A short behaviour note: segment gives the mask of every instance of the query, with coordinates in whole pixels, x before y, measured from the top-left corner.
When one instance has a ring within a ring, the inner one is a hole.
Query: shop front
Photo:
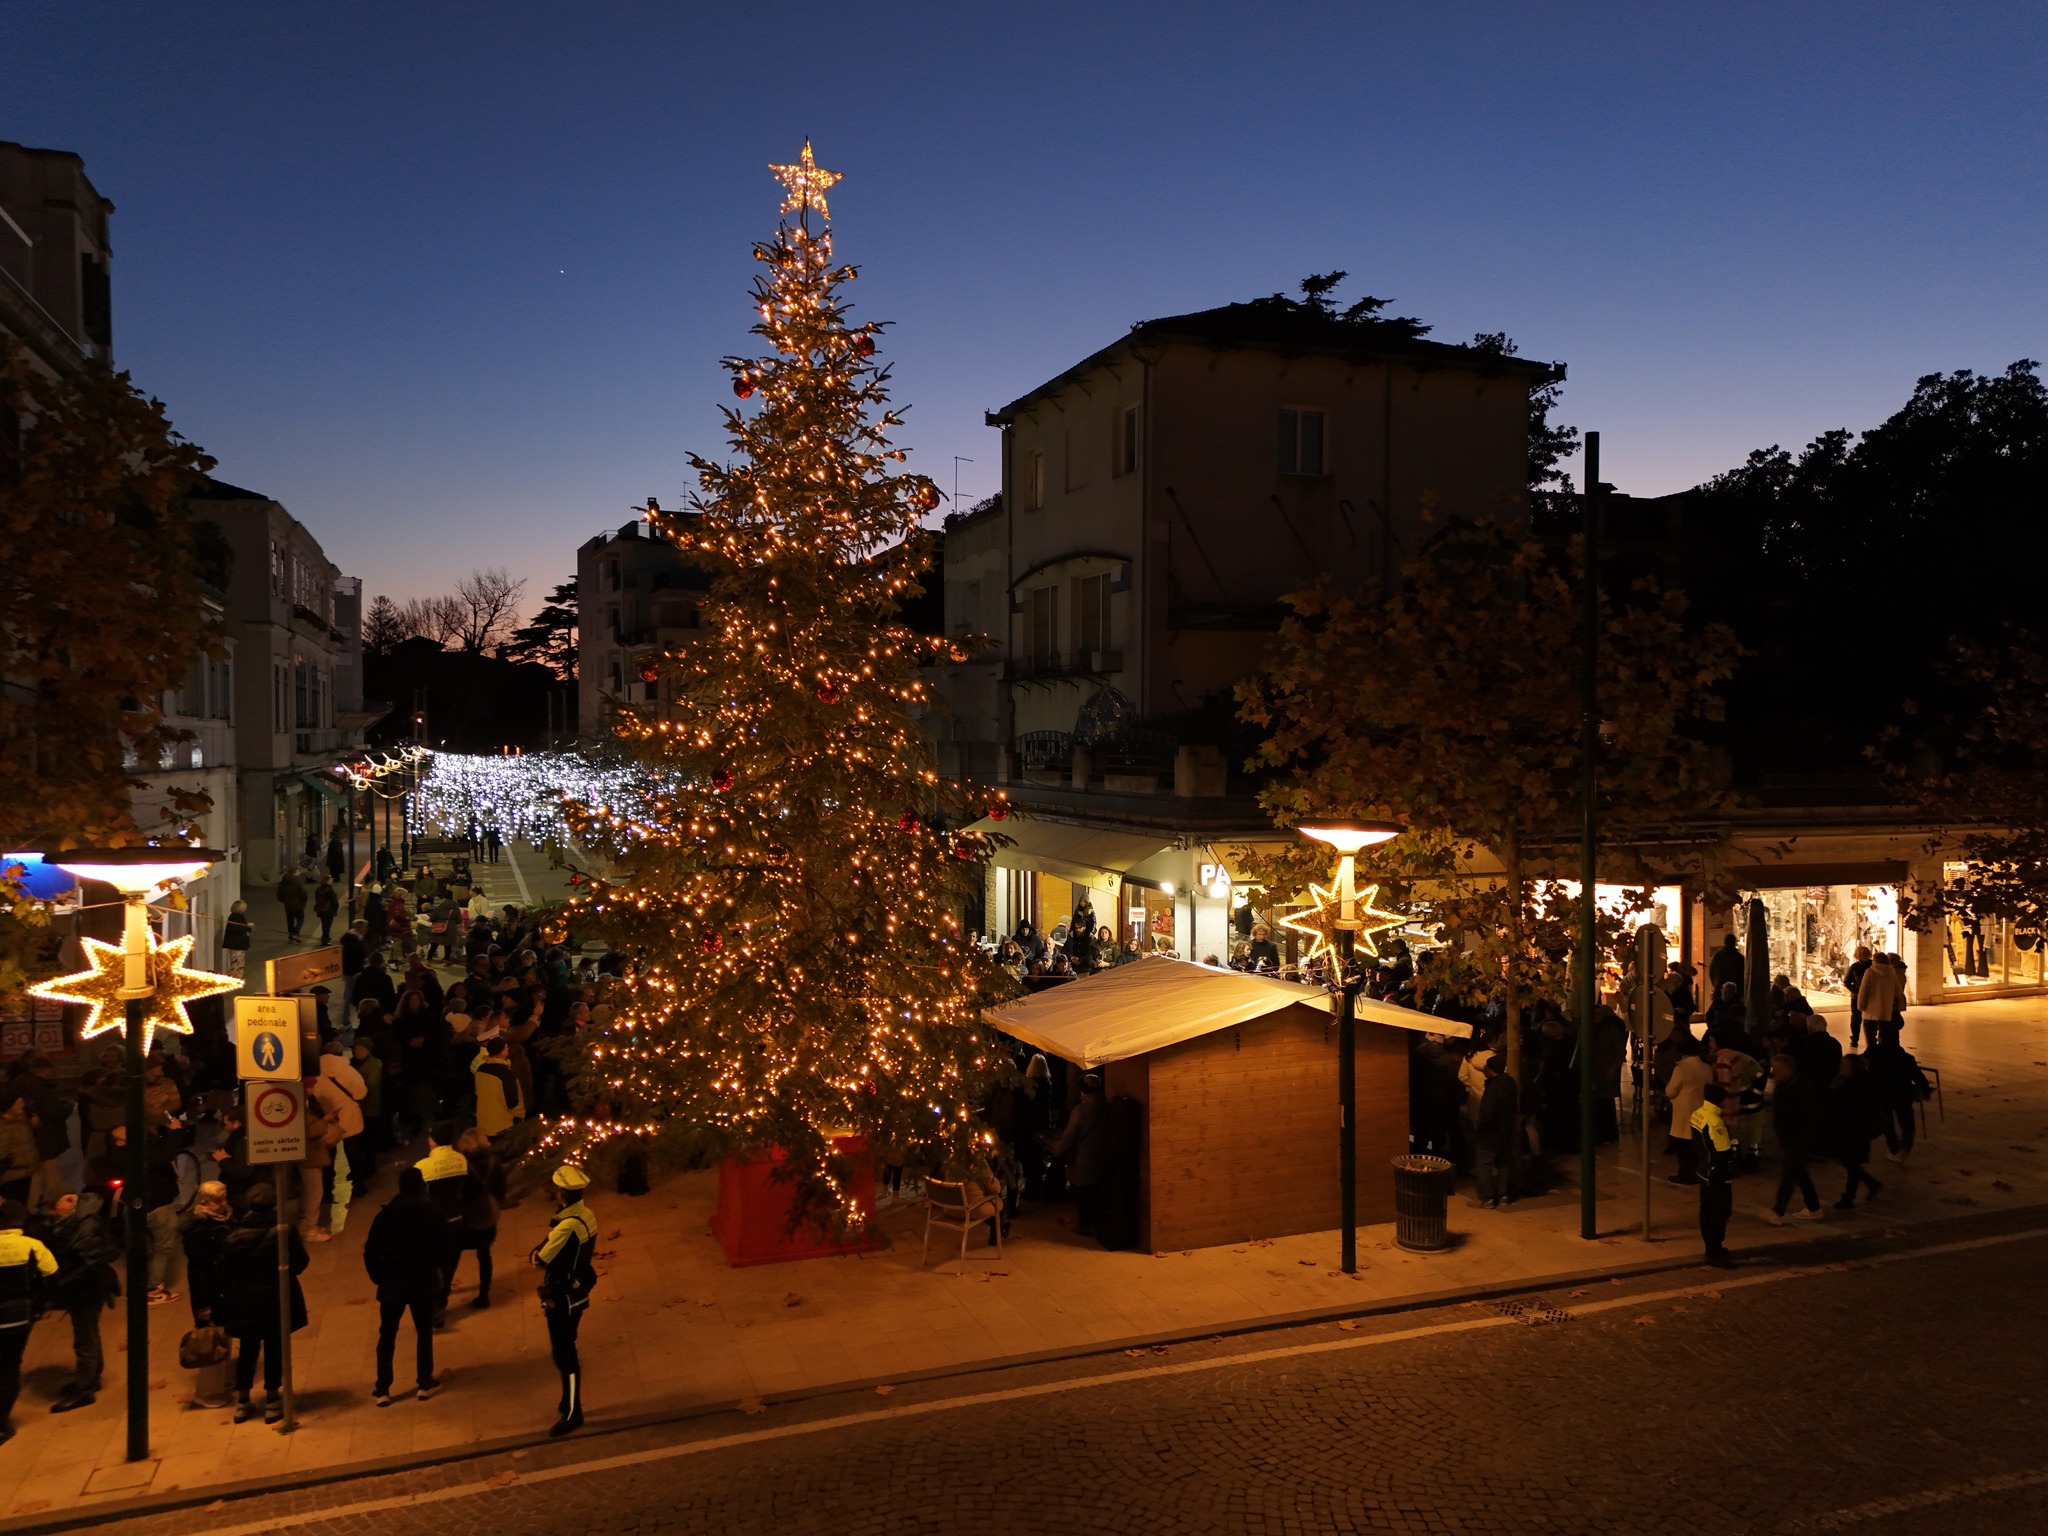
[[[1008,839],[993,858],[988,905],[991,934],[1013,936],[1026,921],[1056,943],[1063,943],[1084,902],[1098,933],[1109,928],[1119,949],[1138,956],[1161,955],[1199,962],[1211,955],[1226,960],[1230,951],[1235,887],[1229,871],[1208,846],[1162,834],[1099,828],[1013,814],[1001,823],[982,821],[969,828]]]
[[[1942,926],[1941,981],[1944,991],[1965,996],[2035,991],[2044,988],[2044,945],[2041,936],[2020,931],[2009,921],[1996,917],[1972,921],[1950,915]],[[1951,863],[1944,866],[1944,880],[1953,880],[1963,873],[1964,865]]]

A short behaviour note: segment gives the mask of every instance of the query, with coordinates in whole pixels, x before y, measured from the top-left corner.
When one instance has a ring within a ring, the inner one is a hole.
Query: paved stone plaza
[[[701,1532],[1539,1532],[2020,1532],[2048,1523],[2048,1403],[2033,1367],[2048,1339],[2037,1295],[2048,1226],[2037,1214],[1974,1219],[1903,1241],[1861,1239],[1818,1267],[1750,1259],[1731,1274],[1698,1270],[1549,1291],[1510,1309],[1480,1303],[1106,1357],[723,1413],[697,1420],[98,1527],[109,1536],[372,1532],[403,1536],[521,1536],[573,1528],[587,1536]]]

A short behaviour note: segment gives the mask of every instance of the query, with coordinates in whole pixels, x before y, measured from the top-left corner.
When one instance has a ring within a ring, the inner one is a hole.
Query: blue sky
[[[114,202],[116,354],[235,481],[280,497],[373,592],[420,596],[480,564],[507,564],[539,593],[571,572],[574,546],[655,493],[668,505],[690,486],[686,454],[720,451],[721,355],[746,347],[749,243],[773,229],[778,191],[764,168],[810,137],[845,182],[833,194],[838,254],[862,267],[860,315],[884,319],[914,466],[971,497],[995,488],[996,441],[981,416],[1144,318],[1265,294],[1335,266],[1452,341],[1495,328],[1570,368],[1566,419],[1603,430],[1607,478],[1639,494],[1681,489],[1763,445],[1876,424],[1924,373],[2048,354],[2047,11],[2037,5],[955,5],[775,6],[354,0],[346,5],[10,0],[0,11],[0,138],[75,150]]]

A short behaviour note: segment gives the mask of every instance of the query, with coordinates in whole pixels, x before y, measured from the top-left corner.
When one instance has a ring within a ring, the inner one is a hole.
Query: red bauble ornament
[[[941,501],[941,495],[935,486],[927,485],[922,487],[914,494],[913,504],[921,512],[930,512],[937,509]]]
[[[916,831],[920,824],[919,817],[915,814],[907,811],[899,815],[898,821],[899,829],[907,833]]]
[[[700,939],[701,948],[708,953],[714,953],[722,949],[723,945],[722,935],[716,932],[706,932]]]
[[[876,349],[876,345],[872,336],[864,332],[855,336],[853,343],[853,348],[857,355],[865,358],[873,355]]]
[[[644,682],[653,682],[658,681],[660,674],[659,664],[657,660],[651,657],[641,661],[638,667],[638,676]]]
[[[750,398],[755,393],[755,386],[751,380],[742,375],[734,378],[732,386],[734,395],[743,400]]]
[[[842,691],[836,683],[828,681],[819,685],[816,690],[816,697],[823,703],[829,705],[836,704],[842,698]]]
[[[976,855],[975,839],[963,838],[955,841],[952,850],[955,858],[962,861],[972,860]]]
[[[731,789],[735,782],[735,778],[731,771],[724,769],[719,769],[712,774],[710,782],[715,792],[722,793]]]
[[[990,820],[999,822],[1006,820],[1009,814],[1009,808],[1005,802],[995,802],[988,807],[987,814]]]

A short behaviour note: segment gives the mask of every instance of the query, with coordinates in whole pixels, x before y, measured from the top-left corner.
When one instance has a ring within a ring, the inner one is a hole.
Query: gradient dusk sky
[[[832,194],[838,255],[862,266],[857,315],[884,319],[914,466],[971,499],[996,488],[997,440],[981,417],[1142,319],[1268,294],[1331,267],[1452,339],[1505,329],[1528,355],[1568,363],[1565,420],[1603,430],[1607,478],[1637,494],[1681,489],[1766,445],[1881,421],[1924,373],[2048,356],[2048,8],[2037,4],[1505,5],[742,5],[354,0],[346,4],[8,0],[0,9],[0,138],[75,151],[114,203],[116,356],[236,482],[280,498],[368,590],[401,598],[441,590],[474,565],[504,564],[529,580],[529,603],[572,571],[574,547],[653,494],[671,506],[690,487],[687,452],[721,453],[722,355],[748,348],[750,242],[773,231],[779,191],[766,170],[812,136],[821,163],[847,176]]]

